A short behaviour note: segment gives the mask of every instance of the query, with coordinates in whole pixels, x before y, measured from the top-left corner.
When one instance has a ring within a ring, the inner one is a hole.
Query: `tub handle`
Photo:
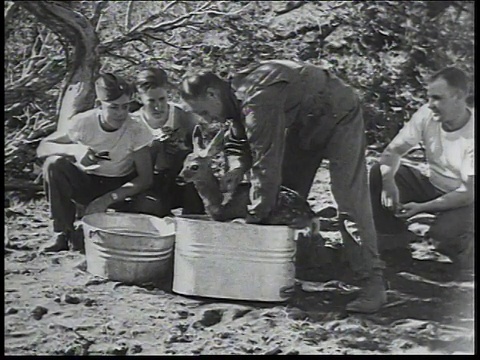
[[[94,236],[95,235],[99,235],[100,237],[100,232],[101,234],[100,230],[96,229],[94,230],[90,230],[89,232],[89,236],[90,238]]]

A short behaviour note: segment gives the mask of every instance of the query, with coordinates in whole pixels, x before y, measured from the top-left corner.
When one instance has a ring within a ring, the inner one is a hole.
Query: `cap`
[[[112,73],[102,73],[95,83],[95,87],[97,98],[102,101],[113,101],[119,98],[124,95],[132,95],[132,89],[129,83],[128,83],[122,78]]]

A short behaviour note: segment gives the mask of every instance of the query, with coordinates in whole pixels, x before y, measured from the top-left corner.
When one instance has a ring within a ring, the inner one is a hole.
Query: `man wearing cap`
[[[151,133],[145,125],[130,118],[128,112],[133,88],[124,79],[111,73],[103,73],[95,83],[96,94],[101,106],[88,111],[74,115],[69,121],[68,129],[64,132],[56,132],[44,139],[37,148],[37,157],[46,159],[43,170],[47,195],[49,200],[54,234],[50,243],[41,250],[48,252],[55,252],[69,249],[76,212],[76,204],[87,205],[85,214],[103,212],[112,205],[123,202],[126,198],[134,196],[147,189],[152,183],[152,164],[148,146],[153,140]]]

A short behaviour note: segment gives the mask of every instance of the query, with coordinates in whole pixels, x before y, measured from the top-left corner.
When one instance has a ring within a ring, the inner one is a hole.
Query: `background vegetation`
[[[6,188],[24,187],[36,180],[33,190],[39,186],[40,162],[34,158],[39,140],[56,129],[62,98],[72,80],[72,69],[78,66],[82,53],[90,54],[77,34],[92,28],[90,42],[94,57],[90,77],[101,69],[114,70],[131,79],[139,65],[154,62],[167,70],[174,84],[187,72],[201,68],[208,68],[225,77],[253,62],[275,58],[298,59],[327,67],[358,90],[363,99],[369,144],[381,149],[425,99],[424,77],[439,68],[454,64],[471,73],[473,95],[474,53],[474,3],[467,1],[271,1],[47,1],[5,1],[5,50],[4,54],[5,106],[5,174]],[[71,31],[72,23],[55,23],[49,15],[53,10],[70,14],[79,25],[77,32]],[[94,105],[90,95],[77,110]]]

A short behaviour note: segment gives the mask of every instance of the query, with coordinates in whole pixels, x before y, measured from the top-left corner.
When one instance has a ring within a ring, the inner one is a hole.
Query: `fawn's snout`
[[[176,183],[179,185],[184,185],[195,180],[195,177],[199,168],[198,165],[194,164],[185,164],[182,170],[178,175],[176,178]]]
[[[180,174],[176,177],[175,182],[176,184],[181,186],[186,185],[186,182],[182,175]]]

